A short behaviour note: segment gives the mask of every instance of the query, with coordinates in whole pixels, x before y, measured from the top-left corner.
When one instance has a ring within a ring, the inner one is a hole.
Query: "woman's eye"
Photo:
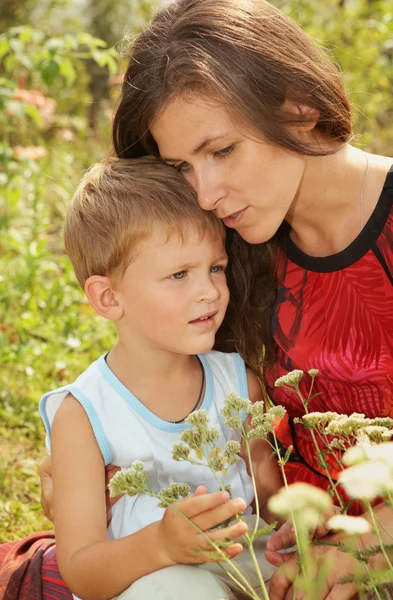
[[[211,267],[211,271],[213,274],[220,273],[225,273],[225,271],[226,267],[223,265],[215,265]]]
[[[184,279],[187,273],[186,271],[181,271],[177,273],[175,273],[169,276],[169,279],[180,280]]]
[[[215,152],[214,151],[214,156],[219,157],[224,157],[232,153],[235,148],[235,144],[232,144]]]

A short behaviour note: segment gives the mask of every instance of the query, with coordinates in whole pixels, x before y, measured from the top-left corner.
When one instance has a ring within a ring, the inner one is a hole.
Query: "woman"
[[[232,264],[228,277],[233,299],[218,345],[223,349],[236,348],[250,364],[264,369],[265,383],[273,401],[285,406],[290,417],[278,430],[282,446],[295,445],[296,451],[286,469],[289,482],[306,481],[325,488],[326,484],[308,435],[292,419],[305,411],[299,401],[273,385],[276,378],[294,369],[319,369],[314,391],[322,392],[309,408],[316,411],[362,412],[371,417],[391,414],[393,394],[393,184],[392,159],[368,154],[351,145],[351,111],[338,70],[293,22],[264,0],[179,0],[159,13],[134,44],[114,122],[114,147],[120,157],[137,157],[151,152],[178,169],[196,190],[201,208],[214,211],[230,230],[228,246]],[[351,570],[350,560],[336,549],[319,549],[332,554],[337,566],[320,598],[347,600],[356,592],[352,584],[338,585],[338,578]],[[291,577],[278,569],[271,583],[271,599],[278,600],[291,597]],[[384,508],[380,516],[387,528],[391,528],[392,514]],[[269,549],[276,550],[284,540],[279,536]],[[281,560],[273,552],[269,558],[278,565]],[[262,365],[261,348],[266,348]]]
[[[231,305],[221,343],[225,346],[236,340],[236,349],[253,365],[260,363],[261,349],[264,345],[265,379],[271,400],[286,407],[289,417],[277,431],[283,446],[293,445],[296,450],[287,466],[287,481],[306,481],[327,489],[327,483],[308,433],[292,419],[305,413],[299,398],[273,386],[276,379],[294,369],[319,369],[314,390],[323,393],[312,401],[308,410],[344,413],[360,412],[369,417],[393,415],[393,159],[367,154],[351,145],[351,109],[337,68],[292,21],[264,0],[179,0],[160,13],[134,43],[114,123],[114,144],[117,155],[130,158],[152,152],[179,170],[196,191],[201,207],[214,212],[234,234],[229,238]],[[350,598],[356,590],[350,585],[337,586],[332,576],[325,597]],[[271,584],[272,598],[284,598],[290,584],[279,570]],[[311,381],[305,376],[300,385],[307,389]],[[348,570],[340,552],[337,562]],[[392,514],[384,512],[383,518],[390,523]],[[241,330],[249,332],[245,340],[240,334]]]

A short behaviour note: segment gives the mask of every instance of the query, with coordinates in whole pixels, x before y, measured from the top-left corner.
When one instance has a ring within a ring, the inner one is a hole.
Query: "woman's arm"
[[[86,600],[106,600],[120,594],[139,578],[167,566],[182,563],[199,563],[204,556],[191,548],[211,549],[205,538],[171,508],[166,509],[162,520],[155,522],[134,534],[117,540],[107,540],[105,496],[105,473],[103,460],[86,413],[80,404],[69,394],[60,407],[54,421],[51,434],[54,506],[58,561],[61,574],[72,592]],[[225,491],[211,494],[201,493],[177,503],[177,507],[204,532],[246,508],[244,501],[235,500],[228,502],[229,496]],[[213,540],[233,539],[245,533],[247,526],[243,523],[238,523],[208,535]],[[231,557],[242,551],[242,546],[235,543],[224,551]]]
[[[278,520],[267,508],[267,502],[271,495],[275,494],[283,484],[276,458],[272,453],[272,448],[265,440],[259,439],[250,439],[249,443],[253,469],[255,478],[261,517],[268,523]],[[260,383],[256,375],[249,369],[247,369],[247,377],[249,393],[249,398],[252,403],[263,400],[263,395]],[[243,446],[241,454],[246,462],[248,470],[250,474],[250,468],[245,448]]]

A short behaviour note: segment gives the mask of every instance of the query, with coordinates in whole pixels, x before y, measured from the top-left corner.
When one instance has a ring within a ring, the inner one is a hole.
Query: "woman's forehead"
[[[158,146],[162,158],[170,162],[179,158],[172,153],[186,152],[192,154],[198,154],[209,144],[225,138],[234,131],[235,127],[226,108],[203,98],[195,97],[176,98],[170,101],[153,121],[150,127],[150,131]]]

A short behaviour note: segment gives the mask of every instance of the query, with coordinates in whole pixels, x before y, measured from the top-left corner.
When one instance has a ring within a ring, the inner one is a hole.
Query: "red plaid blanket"
[[[41,577],[42,557],[45,551],[55,543],[54,532],[50,531],[36,533],[22,540],[3,544],[0,545],[0,600],[41,600],[42,596],[42,584]]]

